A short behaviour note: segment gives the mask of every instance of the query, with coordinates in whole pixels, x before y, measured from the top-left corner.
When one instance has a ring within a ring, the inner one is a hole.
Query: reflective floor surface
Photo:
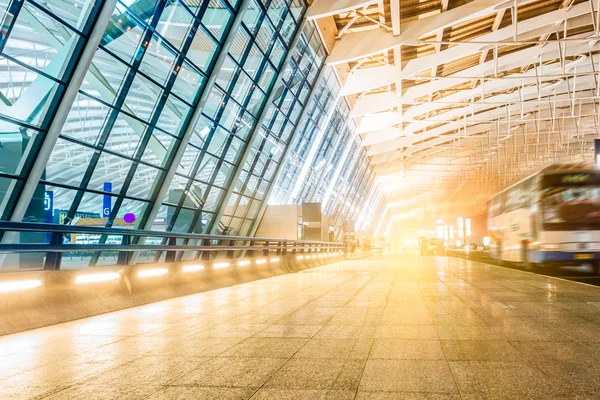
[[[0,399],[311,399],[600,399],[600,288],[459,259],[402,255],[383,255],[367,259],[343,262],[300,272],[193,295],[0,338]]]

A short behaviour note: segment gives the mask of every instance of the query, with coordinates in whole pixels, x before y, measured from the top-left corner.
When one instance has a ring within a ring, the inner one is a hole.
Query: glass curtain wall
[[[288,155],[282,165],[282,169],[269,200],[270,205],[310,202],[323,202],[323,215],[332,216],[339,226],[346,218],[356,218],[366,199],[356,195],[365,191],[367,196],[372,187],[369,180],[370,168],[366,176],[369,160],[355,132],[357,128],[349,116],[350,110],[346,102],[338,100],[340,85],[332,67],[326,66],[323,72],[298,126],[298,132],[291,144]]]
[[[268,194],[272,203],[289,203],[296,184],[300,195],[321,201],[328,187],[335,187],[327,208],[329,214],[340,208],[339,195],[358,183],[353,178],[362,173],[359,150],[346,101],[337,100],[341,88],[332,67],[324,67],[326,52],[313,22],[301,22],[306,8],[305,0],[118,0],[72,105],[24,217],[22,221],[95,226],[139,228],[184,232],[246,235],[251,233]],[[1,75],[0,96],[0,210],[3,221],[13,218],[13,211],[55,116],[70,82],[105,1],[0,0],[2,27],[0,38]],[[334,166],[344,159],[344,167],[337,177]],[[356,141],[345,159],[348,140]],[[303,173],[313,185],[301,186]],[[30,241],[50,241],[50,237],[37,236]],[[59,241],[70,242],[70,236]]]
[[[0,34],[0,72],[1,78],[0,93],[0,211],[2,220],[9,219],[34,162],[66,88],[104,2],[99,1],[74,0],[67,3],[59,0],[17,0],[7,1],[0,1],[0,16],[2,23]],[[29,213],[36,220],[44,220],[44,190],[35,193]]]
[[[218,70],[215,84],[210,89],[210,94],[194,133],[193,139],[186,149],[192,161],[178,169],[176,176],[171,183],[159,217],[167,219],[167,228],[182,232],[202,233],[215,232],[227,234],[238,234],[240,224],[233,227],[218,222],[216,215],[234,178],[237,169],[270,93],[301,20],[305,7],[303,1],[265,0],[251,0],[245,9],[239,29],[235,32],[222,67]]]
[[[291,202],[292,192],[301,174],[302,168],[305,164],[309,153],[316,140],[318,133],[322,128],[328,112],[334,104],[339,92],[340,87],[332,67],[327,66],[321,77],[318,81],[307,107],[300,121],[298,131],[295,138],[291,144],[288,155],[282,165],[282,169],[274,189],[269,200],[269,204],[287,204]]]
[[[358,153],[355,165],[347,176],[345,182],[340,185],[340,191],[338,194],[335,206],[331,215],[335,222],[336,232],[340,233],[342,224],[347,220],[351,220],[350,216],[356,211],[356,207],[354,203],[355,195],[360,192],[368,165],[367,159],[363,156],[366,152],[362,147]]]
[[[355,134],[353,127],[353,122],[347,121],[343,132],[339,135],[339,139],[327,161],[327,167],[325,173],[321,176],[322,181],[317,187],[317,191],[313,200],[314,201],[324,203],[327,193],[335,182],[336,178],[336,174],[339,175],[339,166],[344,160],[344,156]]]
[[[373,233],[379,220],[381,217],[381,213],[385,206],[385,201],[383,196],[379,190],[378,195],[376,201],[372,202],[373,207],[371,209],[369,213],[368,212],[364,221],[364,230]]]
[[[334,188],[331,192],[330,197],[323,210],[323,214],[333,217],[337,215],[339,204],[344,198],[343,196],[352,176],[356,174],[355,169],[358,163],[361,145],[355,137],[354,139],[338,178],[334,185]]]
[[[294,130],[326,54],[313,24],[307,24],[288,65],[282,66],[307,6],[300,0],[252,0],[240,11],[241,0],[121,0],[117,4],[47,164],[34,199],[23,221],[115,226],[140,227],[201,233],[209,231],[239,164],[271,91],[277,90],[260,131],[254,139],[250,156],[239,175],[234,214],[251,221],[257,212],[241,211],[250,202],[260,202]],[[10,219],[11,205],[19,197],[18,185],[30,167],[95,20],[101,2],[76,2],[67,10],[57,2],[16,1],[1,6],[16,19],[5,18],[6,33],[1,39],[7,82],[0,94],[0,123],[4,124],[0,152],[5,153],[0,171],[0,190],[3,200],[3,219]],[[177,159],[175,179],[164,181],[187,130],[194,130],[190,140],[185,142],[183,157]],[[229,42],[223,67],[213,72],[213,66],[229,34]],[[242,13],[240,26],[233,33],[229,28],[238,13]],[[155,216],[149,213],[156,202],[163,205]],[[165,198],[158,198],[161,185],[168,185]],[[285,75],[281,85],[273,86],[280,71]],[[197,123],[192,125],[195,110],[202,113]],[[214,72],[213,86],[205,85]],[[274,160],[270,167],[264,157]],[[6,195],[10,187],[12,203]]]
[[[46,169],[46,173],[40,185],[53,199],[53,223],[76,223],[83,219],[87,225],[140,227],[145,224],[149,209],[156,196],[200,98],[220,46],[233,18],[236,2],[213,0],[209,3],[156,0],[152,1],[139,0],[134,2],[118,2],[58,141]]]
[[[313,89],[318,74],[324,62],[325,52],[314,24],[310,22],[305,24],[297,42],[291,50],[291,56],[280,74],[280,78],[273,90],[272,101],[264,111],[262,121],[249,149],[249,154],[243,165],[238,179],[233,182],[233,191],[224,210],[221,222],[236,234],[249,235],[267,193],[279,168],[285,151],[297,126],[302,111],[306,106],[309,95]]]
[[[369,196],[365,202],[363,203],[361,213],[360,211],[357,229],[363,231],[371,231],[371,226],[372,220],[376,215],[381,204],[382,197],[381,192],[377,189],[377,185],[374,183],[370,185]]]
[[[325,190],[328,186],[328,181],[335,170],[334,157],[338,152],[340,141],[346,141],[349,135],[354,135],[354,129],[348,129],[349,108],[345,102],[339,102],[329,123],[324,136],[319,146],[315,157],[308,171],[303,188],[300,193],[299,198],[307,202],[322,202]]]

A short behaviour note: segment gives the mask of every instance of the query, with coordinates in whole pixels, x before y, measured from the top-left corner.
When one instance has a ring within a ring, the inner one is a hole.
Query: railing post
[[[234,257],[234,251],[232,250],[228,250],[226,254],[226,258],[231,259],[235,258]],[[229,246],[234,246],[236,242],[235,240],[230,240],[229,242]]]
[[[165,262],[170,263],[171,263],[175,262],[176,258],[176,251],[167,251],[166,253]],[[178,240],[174,237],[170,237],[169,239],[168,237],[168,245],[171,246],[175,246],[176,244],[176,240]]]
[[[254,256],[254,250],[247,250],[246,254],[247,254],[248,257],[253,258]],[[255,243],[254,241],[250,241],[248,245],[249,248],[251,248],[253,247]]]
[[[283,244],[283,242],[279,241],[281,242],[278,242],[276,251],[276,255],[281,255],[281,247]]]
[[[207,251],[202,250],[200,255],[200,259],[203,260],[209,260],[209,252]],[[201,246],[205,247],[209,247],[210,245],[210,240],[208,239],[202,239],[201,244]]]
[[[117,259],[117,265],[127,265],[129,261],[130,253],[126,251],[119,251]],[[131,242],[131,237],[129,236],[124,235],[122,238],[121,244],[124,246],[128,246]]]
[[[283,243],[282,256],[286,256],[287,254],[287,241],[284,241]]]
[[[44,265],[44,270],[59,270],[62,258],[62,253],[58,252],[47,252],[46,259]],[[54,245],[58,245],[62,244],[63,240],[63,234],[59,232],[52,232],[49,245],[53,246]]]
[[[268,248],[270,245],[269,241],[266,241],[265,243],[265,247],[267,247],[267,249],[264,249],[263,252],[263,256],[268,256],[269,252],[269,249]]]

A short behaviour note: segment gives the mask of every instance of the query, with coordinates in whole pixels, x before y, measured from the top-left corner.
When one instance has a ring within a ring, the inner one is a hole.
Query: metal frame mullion
[[[110,228],[114,221],[126,196],[147,146],[154,132],[159,119],[161,116],[178,75],[179,70],[185,61],[185,56],[190,47],[196,32],[200,25],[200,18],[193,18],[183,46],[179,49],[169,76],[161,95],[155,107],[147,128],[143,135],[137,148],[136,153],[133,157],[134,161],[130,167],[126,177],[117,196],[106,225]],[[164,175],[166,173],[164,169],[154,167],[160,171],[155,179],[155,187],[148,203],[152,204],[156,202],[156,198],[157,192],[166,182]],[[167,152],[166,159],[166,165],[177,167],[178,163],[173,165],[174,151]],[[140,226],[143,227],[149,219],[148,214],[149,207],[146,207],[146,211],[140,221]],[[94,254],[90,261],[90,265],[94,265],[102,254],[99,252]],[[190,109],[184,119],[183,124],[188,124],[193,112]],[[107,236],[102,236],[99,242],[101,244],[105,243]],[[156,14],[159,15],[167,8],[160,3],[159,7],[162,7],[162,12]],[[153,19],[151,27],[155,27]],[[209,6],[205,2],[204,7]],[[176,136],[175,140],[180,141]],[[153,31],[151,37],[155,35]]]
[[[365,202],[362,206],[360,201],[362,200],[367,193],[371,191],[372,185],[374,175],[372,170],[367,181],[363,182],[363,186],[360,191],[360,195],[355,196],[354,202],[354,206],[356,210],[352,213],[352,217],[355,221],[359,218],[362,211],[367,205],[371,199],[369,194],[364,201]]]
[[[272,85],[268,96],[263,104],[255,126],[249,136],[246,146],[237,166],[234,165],[235,171],[233,176],[222,200],[219,208],[224,210],[227,206],[229,198],[233,192],[233,183],[236,181],[235,176],[239,177],[243,171],[243,167],[245,163],[244,156],[247,151],[251,151],[255,131],[259,131],[261,126],[261,119],[264,119],[263,114],[268,111],[269,107],[272,102],[272,95],[277,84],[277,79]],[[279,36],[279,31],[285,21],[284,17],[278,26],[274,26],[268,15],[268,6],[270,3],[265,6],[258,4],[263,14],[261,18],[260,27],[264,24],[265,18],[274,28],[276,33],[275,38],[269,47],[265,50],[263,59],[258,68],[257,76],[261,75],[267,64],[275,67],[270,60],[269,57]],[[219,216],[218,209],[215,218],[211,222],[209,228],[210,232],[214,231],[215,227],[218,228],[221,222],[222,214]],[[288,59],[287,57],[293,48],[294,41],[290,46],[286,48],[286,56],[279,67],[278,78],[282,71]],[[242,106],[243,112],[247,112],[247,106],[256,88],[249,93]],[[234,135],[230,135],[225,145],[224,155],[228,151],[233,139]],[[217,164],[217,168],[211,179],[211,185],[212,185],[222,164],[222,158]],[[241,198],[239,196],[234,206],[234,213],[238,208]],[[242,184],[240,192],[242,192],[246,189],[248,180]],[[252,40],[252,44],[256,44],[256,37],[249,33]],[[263,142],[257,153],[257,157],[264,146]],[[261,30],[259,26],[257,33]],[[254,201],[254,194],[251,196]],[[244,219],[248,213],[248,209],[246,213]],[[254,165],[250,170],[254,169]],[[285,42],[283,41],[285,47]]]
[[[114,206],[107,222],[107,225],[111,226],[117,214],[133,179],[139,165],[138,163],[141,159],[146,149],[148,143],[154,132],[157,123],[165,107],[168,98],[177,78],[179,69],[185,60],[185,55],[189,49],[193,40],[193,37],[200,24],[199,19],[195,17],[188,33],[187,38],[179,52],[170,75],[160,98],[154,110],[153,115],[149,123],[148,128],[141,139],[134,157],[136,161],[131,166],[127,176],[124,181]],[[173,166],[173,150],[171,154],[167,154],[167,165]],[[162,176],[157,176],[156,182],[161,182],[164,186],[165,182]],[[186,118],[189,122],[192,112],[190,109]],[[144,225],[146,221],[140,221],[140,226]],[[151,201],[155,197],[156,191],[151,197]],[[164,173],[163,169],[160,174]]]
[[[350,192],[352,188],[355,184],[359,184],[366,170],[361,172],[361,159],[360,154],[358,154],[353,167],[350,171],[354,175],[349,175],[346,180],[346,186],[343,190],[343,195],[339,196],[337,201],[336,207],[339,211],[338,216],[337,214],[335,225],[337,226],[344,221],[349,210],[351,206],[352,202],[349,202],[350,205],[344,213],[342,205]]]
[[[5,46],[15,24],[21,9],[24,3],[24,0],[13,0],[10,5],[7,11],[6,9],[5,16],[7,17],[11,16],[11,19],[5,33],[4,32],[2,40],[0,43],[0,52],[4,51]],[[2,20],[3,26],[7,25]]]
[[[264,137],[249,169],[248,174],[242,185],[242,189],[240,195],[248,197],[254,202],[260,186],[260,182],[256,186],[251,195],[247,196],[244,193],[252,176],[262,181],[267,181],[263,178],[272,162],[277,164],[276,171],[284,160],[282,159],[278,162],[271,157],[268,158],[259,174],[254,174],[253,172],[257,165],[265,145],[268,141],[267,137]],[[282,81],[285,88],[281,95],[281,101],[276,107],[278,112],[281,112],[281,105],[283,104],[288,93],[292,93],[293,99],[293,104],[290,108],[290,111],[299,101],[297,97],[284,81]],[[288,124],[294,125],[294,130],[296,125],[291,122],[288,115],[285,115],[285,122],[282,127],[280,134],[276,137],[279,141]],[[252,219],[248,217],[251,208],[248,206],[244,214],[241,218],[245,220]],[[267,136],[270,135],[271,130],[276,119],[276,118],[270,121],[267,131]],[[270,185],[272,185],[274,175],[268,183],[266,194]],[[235,207],[237,211],[241,197],[237,199]],[[263,199],[258,201],[264,202],[267,198],[263,196]],[[290,145],[289,141],[285,145],[286,147]],[[302,84],[306,82],[305,77]],[[243,164],[240,176],[243,171]],[[298,69],[297,73],[301,73]]]
[[[350,205],[344,219],[351,218],[356,221],[356,217],[358,210],[358,201],[362,196],[367,186],[367,183],[370,178],[371,174],[367,165],[364,171],[358,184],[357,189],[352,196],[350,201]],[[353,208],[356,210],[352,211],[352,209]]]
[[[235,184],[241,174],[243,167],[252,151],[252,145],[267,116],[270,104],[274,101],[275,89],[279,83],[283,83],[283,74],[286,66],[289,62],[293,54],[293,50],[300,38],[306,20],[304,20],[297,26],[295,35],[290,45],[287,50],[286,56],[280,66],[277,77],[271,88],[268,96],[264,104],[259,117],[253,129],[248,138],[248,141],[246,146],[230,182],[231,182],[224,196],[220,206],[215,215],[215,219],[212,221],[212,225],[209,230],[210,233],[214,233],[215,229],[222,217],[229,199],[233,192]],[[283,18],[282,23],[286,20]]]
[[[144,229],[150,229],[156,216],[162,207],[163,201],[172,182],[185,151],[194,133],[197,124],[202,116],[202,112],[208,100],[221,68],[228,56],[228,51],[241,24],[244,12],[250,0],[243,0],[229,27],[225,38],[202,90],[201,96],[189,122],[176,152],[153,202],[144,222]],[[196,175],[201,166],[216,128],[216,123],[210,134],[206,139],[203,147],[199,149],[200,153],[196,162],[190,173],[190,177],[186,176],[186,190],[190,189]],[[186,198],[185,194],[180,198],[170,221],[167,219],[167,224],[176,221],[180,213]],[[190,231],[194,227],[204,210],[194,211],[193,223],[190,224]],[[207,189],[201,200],[204,205],[212,184],[206,183]],[[130,262],[134,262],[137,252],[131,256]],[[177,262],[182,258],[183,252],[177,255]],[[172,226],[167,225],[167,230],[171,230]],[[188,243],[189,239],[185,239],[184,243]]]
[[[270,157],[265,163],[259,174],[252,174],[257,165],[265,145],[268,141],[268,138],[264,137],[255,156],[247,176],[242,185],[241,195],[244,195],[250,180],[253,176],[261,180],[265,180],[264,177],[269,167],[273,162],[277,164],[276,170],[283,161],[281,158],[279,162]],[[278,112],[282,113],[281,108],[288,93],[292,93],[293,101],[289,114],[291,114],[291,110],[299,101],[298,97],[294,94],[292,89],[282,80],[283,85],[285,89],[282,93],[280,102],[275,106]],[[278,136],[275,137],[280,140],[288,125],[293,125],[295,131],[298,120],[295,125],[290,119],[290,115],[285,115],[285,121]],[[276,117],[269,122],[267,132],[267,136],[272,132],[272,128],[277,118]],[[255,189],[249,197],[254,201],[256,198],[260,184],[258,184]],[[250,207],[248,207],[242,218],[247,220],[250,211]],[[302,74],[303,78],[302,85],[306,84],[306,78],[299,69],[296,69],[296,73]],[[237,199],[235,207],[237,211],[241,198]],[[286,144],[282,141],[279,141],[287,147],[291,144],[289,139]],[[269,187],[273,182],[274,174],[272,178],[268,183]],[[243,164],[240,176],[244,170]],[[295,47],[290,47],[290,53],[294,48]],[[265,201],[266,197],[264,197],[261,202]],[[294,61],[290,57],[290,62]]]
[[[371,231],[372,220],[378,212],[381,205],[381,193],[379,189],[378,185],[374,180],[372,190],[373,193],[371,202],[377,205],[369,209],[367,206],[366,210],[365,224],[366,230]]]
[[[376,211],[370,216],[370,218],[368,226],[368,231],[372,237],[374,235],[376,226],[376,222],[378,221],[384,203],[382,198],[380,196],[378,203]]]
[[[371,220],[369,228],[371,235],[374,235],[377,223],[381,217],[381,216],[385,209],[385,204],[386,204],[384,196],[380,193],[378,207],[375,213],[371,216]]]
[[[322,200],[322,206],[324,212],[328,203],[332,193],[338,180],[342,176],[341,172],[346,162],[352,148],[353,144],[353,140],[354,130],[348,126],[351,122],[348,119],[346,122],[346,128],[348,131],[348,139],[346,143],[345,142],[345,147],[337,164],[336,168],[332,177],[329,183],[329,186],[326,190],[324,196]]]
[[[359,218],[362,214],[364,217],[361,223],[364,227],[368,212],[368,205],[373,199],[374,193],[375,195],[375,190],[373,178],[374,178],[373,172],[371,172],[371,176],[368,181],[364,191],[363,190],[363,195],[367,195],[365,199],[361,204],[360,200],[358,204],[359,204],[357,218]],[[361,197],[357,198],[360,199]]]

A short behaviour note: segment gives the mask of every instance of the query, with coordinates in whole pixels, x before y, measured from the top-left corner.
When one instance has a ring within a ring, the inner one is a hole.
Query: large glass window
[[[292,201],[292,191],[301,177],[302,171],[307,165],[307,158],[313,146],[318,146],[317,139],[320,130],[325,130],[324,124],[328,113],[334,106],[340,87],[332,67],[324,67],[326,69],[317,83],[312,95],[308,102],[307,108],[299,123],[298,133],[291,145],[287,158],[283,162],[282,169],[275,187],[274,191],[269,200],[270,204],[286,204]]]
[[[543,229],[548,230],[568,230],[597,229],[600,225],[600,185],[587,185],[583,186],[563,185],[556,185],[544,189],[541,195],[541,206]]]
[[[290,28],[293,35],[300,23],[300,15],[294,14],[293,7],[282,1],[260,1],[252,0],[244,11],[239,29],[235,33],[222,66],[219,70],[213,87],[196,130],[198,134],[188,146],[193,148],[192,152],[198,154],[186,177],[180,176],[186,182],[176,204],[165,198],[165,205],[175,208],[171,221],[179,221],[179,211],[189,199],[189,190],[195,183],[204,185],[204,191],[196,194],[199,205],[191,217],[193,221],[184,228],[191,232],[215,232],[233,234],[248,234],[276,170],[278,162],[297,123],[298,111],[292,112],[292,105],[301,110],[305,106],[292,91],[299,87],[312,85],[313,68],[319,68],[323,61],[323,56],[316,60],[313,52],[304,52],[298,57],[314,59],[295,81],[274,85],[282,69],[299,69],[293,61],[281,66],[291,44],[286,35]],[[207,223],[199,226],[196,222],[209,212],[210,216]],[[259,127],[257,122],[264,112],[269,115]],[[223,217],[218,221],[215,214],[219,209],[223,209]],[[267,97],[274,90],[273,102],[266,104]],[[228,199],[225,195],[233,184],[233,192]],[[242,166],[241,161],[246,151],[246,160]],[[304,38],[299,42],[307,43]],[[213,206],[208,207],[209,200]]]
[[[332,67],[324,67],[326,52],[313,21],[301,21],[306,8],[305,0],[251,0],[243,3],[239,0],[119,0],[112,12],[98,45],[88,41],[105,1],[0,0],[0,16],[3,28],[0,37],[0,62],[4,66],[0,88],[0,210],[2,219],[21,218],[14,210],[60,105],[69,112],[63,125],[50,132],[60,133],[46,163],[44,156],[43,173],[22,221],[93,226],[138,228],[200,233],[251,234],[266,200],[283,203],[308,198],[321,201],[335,188],[328,208],[330,213],[357,207],[354,197],[348,206],[337,197],[354,189],[363,190],[366,155],[356,140],[347,104],[339,97],[340,85]],[[71,78],[75,67],[90,64],[82,83]],[[66,89],[76,94],[73,103],[61,103]],[[92,51],[91,60],[80,60],[84,49]],[[102,264],[97,255],[89,258],[91,265]],[[51,238],[40,234],[36,241],[47,241]],[[69,235],[58,239],[68,243],[71,239]]]
[[[175,0],[167,2],[138,0],[118,2],[61,133],[59,141],[52,153],[38,191],[52,197],[52,212],[48,222],[137,228],[153,225],[149,218],[158,220],[166,218],[166,212],[149,215],[161,186],[168,171],[205,88],[205,84],[224,39],[222,33],[230,26],[236,11],[231,2],[214,0],[206,8],[199,3]],[[194,154],[186,152],[177,169],[188,171]],[[135,218],[124,220],[125,214],[133,214]],[[25,219],[32,220],[31,212]],[[211,24],[202,23],[208,19]],[[160,229],[166,229],[163,222]]]
[[[67,86],[103,2],[99,1],[94,2],[78,0],[67,3],[56,1],[13,0],[0,2],[0,13],[2,32],[0,39],[0,82],[0,161],[0,212],[4,220],[10,218],[15,203],[19,197],[23,181],[27,176]],[[82,162],[79,158],[74,160],[75,164]],[[32,214],[41,213],[33,210]]]
[[[257,216],[262,204],[280,166],[285,150],[289,145],[293,134],[297,128],[301,112],[307,105],[308,94],[313,89],[318,72],[324,61],[324,54],[320,41],[314,42],[317,46],[311,47],[311,39],[318,34],[312,23],[307,23],[294,47],[291,56],[281,72],[281,79],[274,88],[274,95],[272,101],[264,112],[265,117],[251,145],[250,155],[243,164],[239,179],[235,184],[233,198],[235,202],[230,201],[223,215],[223,223],[227,225],[230,221],[238,221],[243,229],[239,233],[244,235],[252,233],[249,230]]]

